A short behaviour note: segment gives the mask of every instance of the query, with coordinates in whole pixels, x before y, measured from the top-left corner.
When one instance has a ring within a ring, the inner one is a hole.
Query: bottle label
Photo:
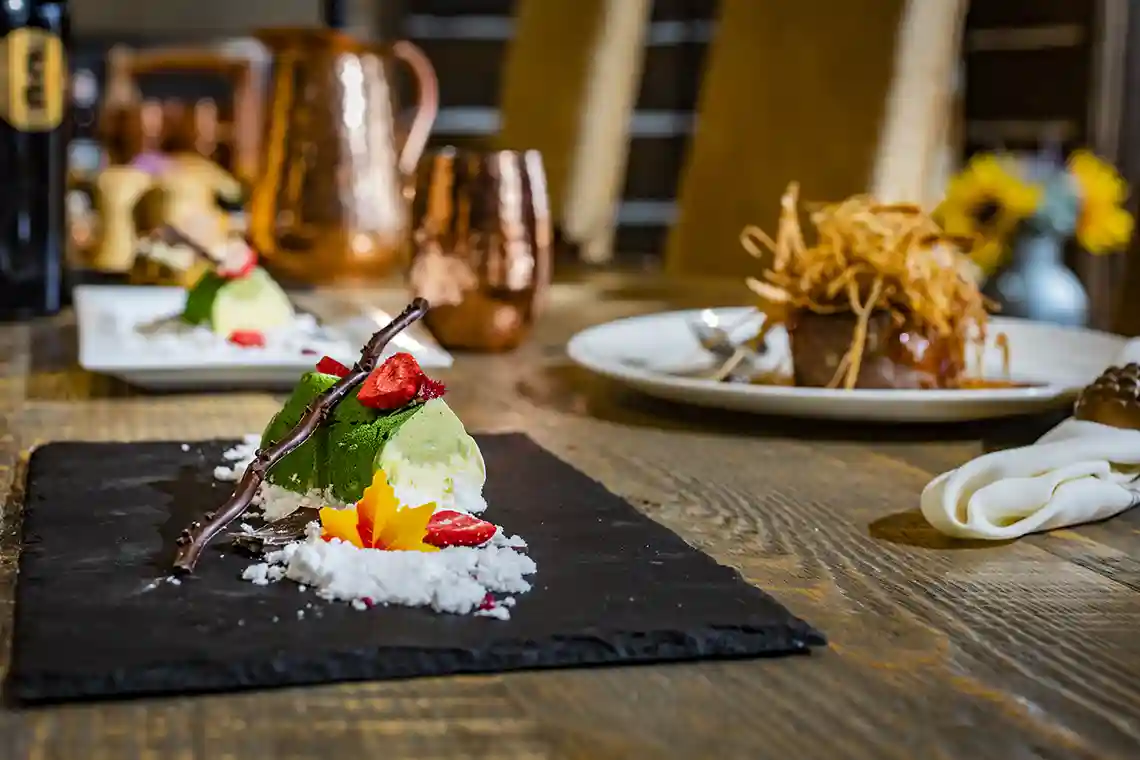
[[[66,93],[66,57],[63,42],[58,36],[46,30],[32,27],[24,27],[10,31],[0,42],[0,117],[15,129],[26,132],[49,131],[59,126],[63,121]]]

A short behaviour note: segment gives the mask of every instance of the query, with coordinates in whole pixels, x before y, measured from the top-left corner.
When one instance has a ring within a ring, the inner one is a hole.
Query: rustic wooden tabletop
[[[416,680],[0,712],[0,757],[45,760],[147,758],[505,758],[775,758],[898,759],[1140,758],[1140,541],[1140,512],[1107,523],[1001,544],[955,543],[931,531],[916,510],[919,492],[930,478],[988,448],[1027,441],[1051,421],[1036,419],[992,424],[905,428],[815,424],[695,410],[649,401],[573,369],[563,355],[566,338],[588,324],[669,307],[739,303],[744,295],[735,287],[685,290],[610,277],[558,286],[532,340],[510,356],[461,356],[447,379],[450,401],[472,431],[521,430],[770,593],[829,636],[830,647],[809,657]],[[269,394],[146,395],[75,369],[74,327],[67,316],[46,323],[0,327],[0,495],[6,495],[0,561],[0,671],[8,659],[18,538],[22,451],[35,444],[58,439],[196,439],[234,436],[260,429],[279,401]]]

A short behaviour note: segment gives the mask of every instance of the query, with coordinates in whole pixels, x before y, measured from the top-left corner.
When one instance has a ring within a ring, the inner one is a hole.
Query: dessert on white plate
[[[135,332],[145,339],[168,341],[186,337],[197,344],[213,342],[251,349],[265,349],[271,341],[279,348],[289,336],[300,336],[309,341],[318,338],[316,321],[310,316],[298,314],[287,294],[268,272],[259,266],[257,252],[242,238],[232,238],[215,251],[199,248],[178,232],[181,243],[171,244],[162,240],[151,242],[146,249],[147,255],[172,266],[205,257],[212,264],[187,291],[184,306],[178,315],[167,315],[135,325]]]
[[[169,268],[201,272],[190,287],[79,286],[74,294],[79,331],[80,365],[88,371],[109,374],[148,388],[267,387],[288,388],[321,354],[347,359],[390,315],[369,306],[346,318],[325,322],[297,307],[269,272],[259,266],[256,252],[241,237],[235,237],[211,252],[169,226],[147,241],[143,254]],[[395,335],[385,356],[400,350],[412,353],[425,367],[450,367],[453,358],[422,332]]]

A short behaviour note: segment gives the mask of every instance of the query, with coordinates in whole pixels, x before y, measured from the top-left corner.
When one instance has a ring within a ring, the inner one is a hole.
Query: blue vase
[[[1070,326],[1086,326],[1088,318],[1088,296],[1079,278],[1063,262],[1064,238],[1050,231],[1023,228],[1013,244],[1009,263],[986,282],[982,292],[1001,306],[998,315],[1018,317]]]

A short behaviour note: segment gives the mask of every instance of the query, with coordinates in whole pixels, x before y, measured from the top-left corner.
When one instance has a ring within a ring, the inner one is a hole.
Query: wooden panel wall
[[[629,153],[620,203],[616,211],[616,234],[613,253],[624,264],[653,267],[661,266],[669,229],[676,218],[676,204],[682,171],[692,137],[706,56],[717,29],[718,0],[656,0],[653,5],[640,84],[630,137]]]
[[[70,7],[74,34],[84,36],[99,36],[121,34],[174,38],[241,36],[260,26],[316,25],[320,19],[320,0],[71,0]],[[379,6],[376,0],[347,0],[346,13],[349,30],[359,34],[368,34],[374,27]]]
[[[667,267],[672,273],[737,276],[754,271],[755,263],[740,250],[738,234],[747,223],[775,231],[780,196],[791,179],[800,181],[806,198],[830,201],[868,190],[893,67],[894,51],[904,0],[801,0],[797,2],[757,2],[753,0],[723,0],[716,42],[710,51],[699,103],[697,128],[680,190],[678,217],[667,244]]]
[[[1067,151],[1089,141],[1089,101],[1093,74],[1096,3],[1092,0],[1003,0],[999,2],[973,2],[968,15],[964,51],[966,132],[965,155],[997,149],[1034,151],[1050,140],[1059,140]]]
[[[440,85],[440,112],[428,147],[448,145],[486,147],[493,143],[501,128],[500,96],[504,66],[508,50],[517,32],[517,3],[512,0],[384,0],[383,11],[389,18],[389,27],[383,30],[383,37],[409,39],[423,49],[435,67]]]

